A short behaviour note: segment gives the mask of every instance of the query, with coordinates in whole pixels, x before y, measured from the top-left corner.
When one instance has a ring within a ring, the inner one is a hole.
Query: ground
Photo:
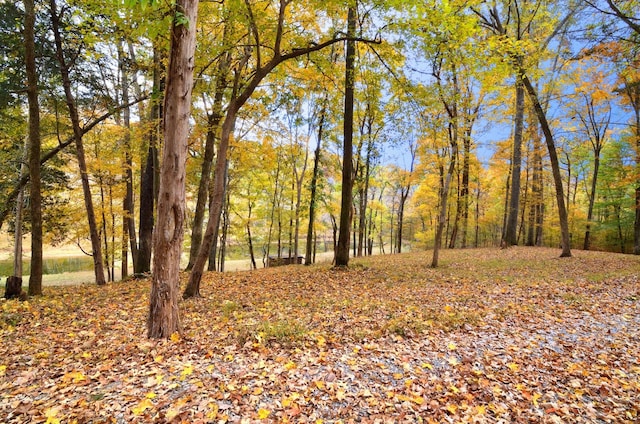
[[[201,298],[180,302],[184,335],[161,341],[145,339],[149,280],[115,283],[103,288],[92,286],[46,287],[44,297],[24,302],[0,300],[0,414],[6,422],[183,422],[187,423],[244,422],[384,423],[389,422],[639,422],[640,414],[640,257],[575,250],[572,258],[560,258],[558,249],[516,247],[504,250],[476,249],[441,252],[441,268],[429,269],[431,251],[353,260],[348,270],[333,270],[327,265],[310,267],[294,266],[220,274],[205,274]]]

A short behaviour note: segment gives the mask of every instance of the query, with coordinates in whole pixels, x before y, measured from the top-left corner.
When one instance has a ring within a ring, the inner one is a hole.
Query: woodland
[[[410,422],[429,415],[436,421],[520,420],[631,422],[638,419],[638,267],[640,251],[640,9],[636,0],[428,0],[306,0],[106,0],[0,1],[0,229],[13,237],[13,272],[6,285],[2,302],[1,410],[18,421],[233,421],[240,419],[311,421],[348,416],[377,423],[390,415]],[[47,250],[74,243],[92,259],[93,285],[43,290],[43,259]],[[228,258],[248,258],[252,272],[223,273]],[[131,390],[130,397],[111,399],[114,388]],[[314,264],[321,255],[332,257],[332,265]],[[140,337],[145,309],[148,340]],[[346,412],[355,398],[364,409]],[[263,269],[267,264],[306,264]]]

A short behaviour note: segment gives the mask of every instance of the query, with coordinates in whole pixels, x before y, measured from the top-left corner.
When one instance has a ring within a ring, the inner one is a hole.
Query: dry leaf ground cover
[[[560,259],[558,249],[514,248],[506,250],[486,249],[443,252],[441,269],[429,269],[430,252],[356,259],[348,270],[333,270],[328,266],[308,267],[292,266],[255,271],[205,275],[202,299],[181,302],[185,337],[153,342],[144,338],[149,281],[129,281],[102,288],[90,286],[47,288],[44,297],[26,302],[0,301],[0,422],[182,422],[191,423],[246,422],[346,423],[437,422],[634,422],[640,421],[640,257],[576,251],[573,258]]]

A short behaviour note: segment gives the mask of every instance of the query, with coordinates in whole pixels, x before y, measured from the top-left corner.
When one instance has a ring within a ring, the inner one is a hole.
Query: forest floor
[[[9,423],[158,422],[212,423],[217,422],[375,423],[422,422],[551,422],[628,423],[640,421],[640,257],[574,250],[574,257],[560,259],[558,249],[516,247],[504,250],[490,249],[446,250],[441,253],[441,268],[429,269],[431,252],[354,259],[347,270],[333,270],[328,264],[309,267],[293,266],[203,276],[202,298],[180,301],[184,334],[167,340],[147,340],[145,328],[150,280],[119,282],[101,288],[90,285],[45,288],[45,296],[24,302],[0,300],[0,421]]]

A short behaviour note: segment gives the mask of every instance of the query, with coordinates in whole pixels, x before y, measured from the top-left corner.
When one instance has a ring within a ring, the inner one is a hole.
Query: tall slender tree
[[[76,156],[78,163],[84,198],[85,205],[89,227],[96,284],[101,285],[106,284],[100,239],[90,185],[83,141],[83,133],[80,123],[79,115],[75,99],[72,90],[68,59],[65,56],[65,51],[62,39],[60,17],[57,6],[56,0],[50,0],[50,10],[52,26],[56,49],[56,55],[62,80],[66,101],[72,125],[74,139],[76,150]]]

